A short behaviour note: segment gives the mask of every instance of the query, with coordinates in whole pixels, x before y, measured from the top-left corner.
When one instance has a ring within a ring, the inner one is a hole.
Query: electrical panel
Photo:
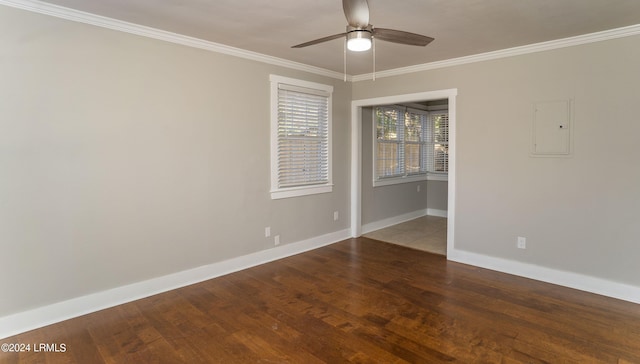
[[[552,101],[538,102],[534,104],[534,109],[533,126],[532,130],[533,134],[531,150],[532,155],[537,156],[567,156],[571,154],[572,127],[571,100],[560,100],[558,101]]]

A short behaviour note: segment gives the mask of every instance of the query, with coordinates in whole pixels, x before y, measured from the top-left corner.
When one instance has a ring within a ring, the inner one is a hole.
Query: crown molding
[[[630,26],[577,36],[511,48],[462,57],[428,63],[406,67],[382,71],[375,73],[376,78],[388,77],[435,69],[448,67],[503,58],[563,48],[597,42],[626,37],[640,34],[640,24]],[[358,82],[373,79],[372,73],[351,76],[352,82]]]
[[[0,5],[5,5],[11,7],[72,21],[91,25],[141,36],[186,46],[238,57],[269,64],[307,72],[342,80],[346,77],[341,73],[305,64],[263,54],[183,35],[102,16],[35,0],[0,0]],[[347,76],[347,81],[351,81],[351,76]]]

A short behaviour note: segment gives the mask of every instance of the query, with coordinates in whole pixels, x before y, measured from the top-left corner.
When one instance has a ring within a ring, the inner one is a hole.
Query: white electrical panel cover
[[[560,100],[556,101],[550,101],[538,102],[534,104],[533,128],[532,129],[533,134],[531,152],[533,156],[567,156],[571,154],[571,137],[572,129],[571,100]]]

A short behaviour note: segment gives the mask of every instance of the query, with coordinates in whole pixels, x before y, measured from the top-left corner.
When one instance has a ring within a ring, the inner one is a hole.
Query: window
[[[427,114],[421,113],[409,112],[396,107],[377,107],[375,111],[376,127],[376,165],[375,171],[377,179],[399,177],[404,177],[412,175],[426,173],[425,152]]]
[[[333,88],[330,86],[272,75],[271,82],[271,198],[277,199],[332,191],[331,168],[331,105]]]
[[[398,106],[381,106],[374,109],[375,130],[374,185],[377,186],[428,179],[432,174],[436,175],[445,176],[448,169],[448,115],[447,111],[430,112],[410,109]]]
[[[448,170],[449,121],[448,115],[448,111],[436,111],[429,113],[428,134],[428,143],[429,147],[428,158],[428,164],[427,171],[435,173],[446,174]]]

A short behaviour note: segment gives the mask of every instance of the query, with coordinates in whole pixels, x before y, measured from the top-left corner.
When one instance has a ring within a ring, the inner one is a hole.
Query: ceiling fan
[[[321,43],[346,36],[346,45],[349,50],[354,51],[365,51],[371,48],[373,39],[408,45],[419,46],[425,46],[434,40],[433,38],[418,34],[398,30],[382,28],[375,28],[369,21],[369,8],[367,0],[343,0],[343,8],[348,24],[346,28],[346,32],[325,37],[300,44],[292,46],[292,48],[301,48]]]

